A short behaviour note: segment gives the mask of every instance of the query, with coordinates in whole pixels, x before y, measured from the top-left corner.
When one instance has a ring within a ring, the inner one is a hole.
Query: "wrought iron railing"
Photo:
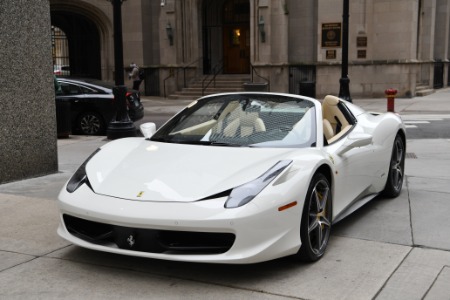
[[[168,76],[164,78],[163,83],[164,93],[164,97],[166,97],[166,81],[172,77],[178,76],[179,72],[182,71],[183,73],[183,87],[185,88],[187,87],[186,78],[186,70],[192,67],[193,65],[198,63],[203,57],[201,56],[194,61],[188,64],[176,69],[176,71],[174,71],[174,68],[170,68],[169,74]]]
[[[205,77],[202,82],[202,96],[204,95],[205,91],[213,81],[214,85],[215,88],[216,76],[223,71],[223,60],[221,60],[214,66],[212,70],[213,72]],[[212,78],[208,80],[211,74],[212,75]],[[206,86],[205,84],[206,82]]]
[[[260,75],[257,71],[254,65],[250,63],[251,71],[251,82],[254,82],[254,75],[255,75],[265,81],[266,84],[267,82],[267,91],[270,91],[270,80],[267,78]]]

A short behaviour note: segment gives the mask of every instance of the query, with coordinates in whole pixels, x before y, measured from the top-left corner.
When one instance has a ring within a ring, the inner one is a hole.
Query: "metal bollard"
[[[397,93],[397,90],[392,88],[390,88],[385,90],[385,94],[387,98],[387,111],[390,112],[395,112],[394,106],[395,101],[395,97]]]

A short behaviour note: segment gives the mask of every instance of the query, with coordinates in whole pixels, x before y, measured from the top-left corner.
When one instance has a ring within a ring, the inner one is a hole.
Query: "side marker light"
[[[278,212],[279,210],[280,212],[295,206],[297,205],[297,201],[293,201],[295,202],[292,202],[278,208]]]

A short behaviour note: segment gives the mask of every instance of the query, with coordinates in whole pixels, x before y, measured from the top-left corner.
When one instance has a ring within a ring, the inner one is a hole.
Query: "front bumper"
[[[135,256],[180,261],[226,263],[254,263],[278,258],[296,253],[300,246],[300,227],[301,205],[279,212],[278,207],[290,202],[289,200],[273,199],[274,194],[260,195],[261,198],[242,207],[231,209],[224,209],[225,198],[186,203],[169,203],[132,201],[95,194],[84,184],[74,193],[68,193],[64,188],[59,195],[59,204],[61,212],[61,222],[57,232],[60,236],[76,245],[95,250]],[[74,230],[72,225],[67,222],[68,217],[101,224],[107,228],[117,229],[109,238],[101,240],[93,240]],[[161,236],[165,237],[166,243],[161,243]],[[138,241],[146,238],[146,243]],[[161,246],[173,245],[175,248]],[[185,244],[177,243],[181,239]],[[171,239],[166,237],[177,237]]]

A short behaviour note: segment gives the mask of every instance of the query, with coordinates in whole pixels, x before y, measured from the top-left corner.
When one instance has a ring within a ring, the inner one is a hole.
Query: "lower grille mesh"
[[[227,252],[231,247],[235,240],[235,235],[231,233],[221,233],[182,231],[174,231],[134,228],[118,226],[91,221],[67,215],[63,215],[65,226],[72,235],[89,242],[101,245],[136,251],[156,253],[175,254],[218,254]]]

